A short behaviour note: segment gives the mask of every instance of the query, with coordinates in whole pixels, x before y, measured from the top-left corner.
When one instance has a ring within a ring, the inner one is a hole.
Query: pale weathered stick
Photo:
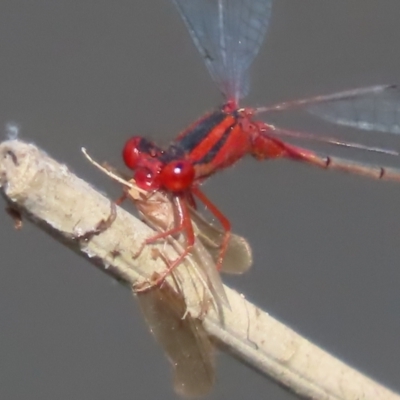
[[[65,165],[60,165],[34,146],[15,140],[0,144],[0,181],[4,196],[9,204],[47,232],[87,258],[101,269],[127,285],[131,286],[165,267],[161,259],[155,257],[149,245],[138,257],[134,257],[144,239],[150,235],[150,229],[124,210],[118,208],[116,220],[110,228],[86,242],[77,240],[76,237],[94,228],[100,220],[108,217],[110,213],[110,201],[96,191],[89,185],[71,173]],[[222,349],[226,350],[259,372],[274,379],[300,396],[316,399],[329,399],[400,400],[400,396],[383,387],[325,352],[244,299],[241,295],[226,287],[231,310],[225,308],[217,312],[211,309],[204,318],[205,329],[215,339]],[[188,267],[182,266],[179,272],[179,290],[183,290],[189,312],[194,315],[199,312],[199,285]]]

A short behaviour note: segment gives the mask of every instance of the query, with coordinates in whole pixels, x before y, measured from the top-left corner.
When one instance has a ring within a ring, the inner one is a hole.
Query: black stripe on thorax
[[[211,163],[216,156],[225,144],[230,134],[232,129],[236,126],[237,122],[236,118],[229,127],[227,127],[222,135],[219,139],[205,156],[199,160],[196,161],[195,164],[206,164]]]
[[[186,134],[173,144],[179,147],[187,154],[191,154],[189,153],[196,148],[208,135],[211,131],[225,119],[227,114],[221,110],[219,110],[206,117],[193,127],[193,129],[185,133]]]

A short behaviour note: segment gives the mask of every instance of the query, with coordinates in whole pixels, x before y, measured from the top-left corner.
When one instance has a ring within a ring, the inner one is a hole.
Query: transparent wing
[[[196,235],[195,244],[189,259],[190,263],[192,256],[195,262],[196,271],[200,276],[202,280],[211,294],[216,308],[220,309],[222,305],[230,309],[230,305],[221,279],[220,272],[216,269],[216,264],[219,256],[223,233],[212,225],[193,210],[191,210],[191,216]],[[221,271],[225,273],[237,274],[241,274],[247,271],[250,267],[252,263],[252,254],[251,249],[248,243],[243,237],[233,234],[231,234],[227,249],[223,261]]]
[[[384,132],[396,134],[400,134],[400,92],[397,86],[386,86],[370,93],[366,93],[354,91],[354,96],[346,99],[334,99],[314,104],[307,107],[307,111],[314,115],[333,123],[365,130]]]
[[[340,125],[348,126],[364,130],[400,134],[400,91],[398,86],[394,85],[381,85],[362,88],[321,96],[278,104],[271,107],[259,108],[260,112],[267,111],[278,111],[295,108],[302,107],[312,114],[330,122]]]
[[[272,0],[172,0],[178,9],[198,50],[203,58],[208,69],[213,79],[218,85],[223,94],[229,99],[236,101],[247,94],[248,88],[247,72],[253,60],[259,51],[267,30],[271,14]]]
[[[247,241],[242,237],[233,233],[231,233],[227,248],[222,265],[221,271],[225,273],[236,274],[241,274],[247,271],[251,266],[253,261],[251,248]],[[214,263],[213,268],[216,271],[215,265],[218,258],[221,244],[224,232],[213,225],[194,209],[191,209],[190,212],[194,227],[196,231],[196,236],[207,250],[207,251],[212,257]]]
[[[174,388],[178,394],[189,397],[206,395],[212,388],[215,376],[214,353],[212,345],[204,329],[200,320],[191,317],[189,313],[185,315],[186,307],[183,297],[176,293],[168,284],[165,283],[161,286],[144,293],[137,294],[143,313],[151,331],[164,350],[174,369]]]
[[[207,299],[207,291],[211,294],[213,302],[217,310],[223,305],[229,309],[231,308],[222,282],[220,274],[216,267],[216,263],[209,250],[205,247],[200,239],[196,237],[194,246],[191,254],[190,255],[189,262],[193,259],[196,270],[196,272],[200,277],[207,290],[204,294],[204,299]]]

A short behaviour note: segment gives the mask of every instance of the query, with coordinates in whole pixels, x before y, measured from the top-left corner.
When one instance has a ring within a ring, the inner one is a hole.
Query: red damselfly
[[[195,206],[195,198],[201,202],[220,222],[225,232],[216,268],[221,268],[229,239],[231,226],[229,221],[200,189],[201,183],[216,172],[230,166],[247,154],[259,160],[284,158],[304,162],[326,169],[335,169],[379,179],[400,181],[400,170],[370,165],[329,155],[324,155],[309,149],[290,144],[289,140],[293,138],[399,156],[397,151],[369,146],[332,137],[283,129],[258,119],[260,113],[270,114],[292,109],[302,109],[329,122],[364,130],[400,134],[400,91],[396,85],[380,85],[356,89],[263,107],[249,108],[240,106],[238,101],[247,94],[249,89],[248,71],[251,64],[260,49],[269,25],[273,0],[172,0],[179,12],[212,77],[224,96],[225,104],[204,116],[180,133],[168,148],[162,148],[143,137],[133,137],[125,144],[123,155],[126,165],[134,171],[134,178],[139,187],[150,192],[161,190],[171,195],[178,218],[174,227],[148,239],[148,243],[183,232],[187,242],[178,258],[170,266],[170,270],[180,263],[190,252],[194,245],[195,237],[187,206]]]

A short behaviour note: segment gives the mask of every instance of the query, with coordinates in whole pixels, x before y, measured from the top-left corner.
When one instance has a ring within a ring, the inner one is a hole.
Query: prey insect
[[[185,294],[185,289],[180,284],[180,271],[183,265],[171,271],[169,258],[160,250],[159,254],[166,263],[165,271],[152,273],[151,278],[132,288],[134,294],[138,299],[146,321],[151,331],[164,350],[173,367],[174,373],[174,388],[178,394],[189,397],[206,395],[211,389],[215,380],[214,347],[203,326],[202,320],[209,310],[210,305],[214,307],[217,317],[222,313],[222,307],[230,307],[220,276],[215,266],[223,233],[203,218],[195,210],[190,209],[195,238],[193,250],[183,263],[189,267],[202,290],[195,296],[198,305],[189,304]],[[133,179],[126,180],[114,171],[111,167],[100,165],[89,156],[85,149],[81,149],[91,163],[124,187],[124,198],[133,202],[146,223],[161,232],[166,231],[174,224],[174,210],[172,201],[168,194],[160,191],[150,193],[139,188]],[[251,250],[245,239],[232,233],[222,267],[223,272],[238,274],[245,272],[250,266],[252,262]],[[172,245],[178,254],[183,250],[178,238],[168,237],[163,241]],[[169,274],[172,280],[164,280]],[[193,309],[197,310],[195,314],[191,313]]]

